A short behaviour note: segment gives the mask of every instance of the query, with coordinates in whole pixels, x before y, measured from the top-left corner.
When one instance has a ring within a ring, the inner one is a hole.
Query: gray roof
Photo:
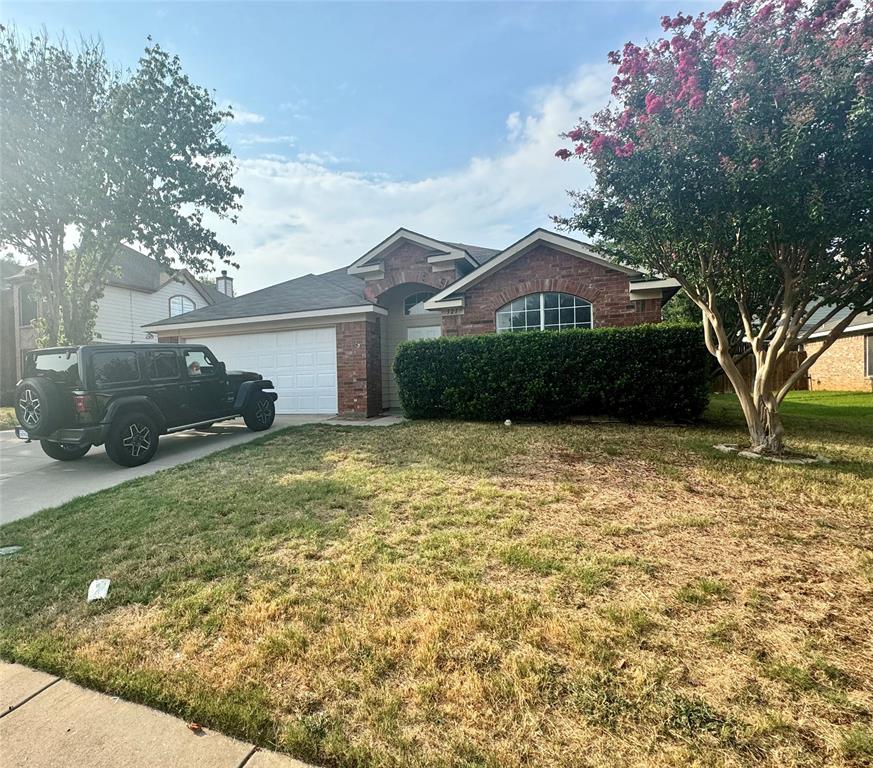
[[[168,270],[163,265],[143,254],[122,244],[113,260],[112,265],[112,277],[108,280],[109,284],[149,291],[156,291],[162,283],[162,276],[166,274]]]
[[[833,317],[819,327],[814,327],[835,308],[833,304],[821,308],[815,311],[809,320],[800,331],[798,335],[799,340],[805,339],[807,335],[811,333],[813,338],[826,335],[849,314],[850,310],[846,308],[838,310]],[[873,311],[863,312],[856,316],[844,330],[842,334],[850,334],[860,326],[867,326],[873,323]]]
[[[205,307],[143,326],[166,326],[183,323],[200,322],[285,314],[295,312],[314,311],[376,304],[364,296],[364,280],[348,273],[347,267],[343,267],[319,275],[309,274],[242,295],[222,304]],[[439,240],[446,245],[463,249],[480,264],[498,254],[501,250]]]
[[[106,284],[150,292],[156,291],[166,282],[169,275],[176,272],[172,267],[167,268],[150,257],[122,244],[112,262],[110,277]],[[185,270],[186,274],[196,283],[209,301],[216,303],[228,301],[232,298],[221,292],[211,283],[197,279]],[[34,267],[29,266],[20,269],[13,277],[20,279],[32,277]]]
[[[497,255],[501,250],[472,245],[468,244],[445,241],[440,241],[450,246],[463,249],[480,265]]]
[[[232,301],[201,308],[156,322],[148,325],[161,325],[284,314],[292,312],[313,311],[374,304],[363,295],[364,283],[362,279],[347,274],[346,267],[319,275],[309,274],[236,297]]]

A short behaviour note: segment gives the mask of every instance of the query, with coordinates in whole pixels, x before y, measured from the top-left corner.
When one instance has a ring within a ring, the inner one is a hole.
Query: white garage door
[[[228,370],[244,370],[258,372],[274,383],[278,397],[276,407],[277,413],[332,414],[337,413],[337,383],[335,327],[313,329],[246,334],[189,339],[190,343],[201,343],[207,345],[219,359],[226,363]]]

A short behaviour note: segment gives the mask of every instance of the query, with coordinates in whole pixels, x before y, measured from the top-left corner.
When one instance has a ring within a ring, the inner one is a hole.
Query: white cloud
[[[346,161],[346,158],[341,158],[329,152],[304,152],[297,155],[298,162],[320,165],[334,165]]]
[[[227,105],[233,113],[232,123],[240,125],[258,124],[263,123],[265,119],[263,115],[240,108]]]
[[[240,145],[250,146],[257,145],[263,145],[280,144],[288,146],[293,146],[296,142],[296,137],[292,135],[281,135],[273,136],[257,134],[248,134],[236,140]]]
[[[605,66],[583,67],[571,81],[533,91],[526,113],[514,113],[506,118],[506,144],[492,155],[474,158],[457,170],[426,178],[397,181],[377,173],[353,173],[315,162],[312,154],[291,159],[264,157],[241,160],[237,182],[245,191],[238,225],[220,225],[219,234],[235,249],[241,268],[236,276],[238,291],[248,291],[310,272],[319,272],[348,264],[401,225],[437,238],[503,248],[537,226],[550,227],[549,216],[568,211],[566,190],[586,186],[590,178],[582,163],[557,161],[553,152],[563,144],[558,135],[608,103],[612,69]]]

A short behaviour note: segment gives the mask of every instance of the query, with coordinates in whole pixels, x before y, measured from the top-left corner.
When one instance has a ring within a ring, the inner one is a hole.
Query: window
[[[186,296],[181,295],[177,295],[169,298],[169,309],[171,317],[177,316],[186,313],[195,309],[196,305],[191,299]]]
[[[407,296],[404,300],[404,315],[423,314],[426,310],[416,305],[418,305],[435,295],[434,291],[420,291]]]
[[[864,336],[865,356],[865,376],[869,378],[873,378],[873,334],[869,334]]]
[[[25,352],[24,376],[44,376],[56,382],[80,387],[78,371],[78,356],[75,350],[59,352]]]
[[[190,377],[202,377],[213,376],[215,373],[214,361],[202,350],[186,350],[185,355],[185,363],[187,372]]]
[[[511,331],[556,330],[571,328],[593,328],[593,314],[590,302],[570,294],[549,292],[545,293],[532,294],[516,299],[499,309],[496,314],[496,322],[497,332]]]
[[[35,289],[31,286],[26,285],[19,288],[19,326],[31,326],[38,316],[38,305],[35,293]]]
[[[148,377],[153,380],[160,379],[174,379],[179,377],[179,367],[177,355],[175,351],[160,351],[149,353],[148,360]]]
[[[138,381],[140,377],[136,353],[123,351],[111,352],[98,352],[93,355],[93,365],[95,384],[99,387],[105,387],[111,385]]]

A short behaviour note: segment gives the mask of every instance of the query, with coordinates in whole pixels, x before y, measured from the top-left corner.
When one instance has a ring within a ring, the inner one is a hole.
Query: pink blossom
[[[584,137],[584,132],[582,128],[577,128],[568,132],[566,135],[571,141],[576,142],[580,141]]]
[[[751,169],[756,172],[762,167],[763,163],[759,158],[754,158],[750,164]]]
[[[774,10],[774,6],[772,2],[768,2],[761,7],[753,17],[755,20],[762,21],[769,19],[772,14]]]
[[[651,115],[656,114],[665,108],[665,103],[663,99],[653,92],[648,92],[645,99],[646,114]]]
[[[572,157],[572,153],[566,148],[562,148],[555,152],[555,157],[563,160],[567,160]]]
[[[575,148],[575,155],[580,156],[584,154],[586,150],[586,148],[583,143],[579,143]]]
[[[702,108],[705,102],[704,97],[702,93],[698,92],[689,100],[688,105],[692,110],[698,110]]]
[[[615,156],[620,158],[624,158],[629,157],[633,154],[635,146],[634,146],[633,142],[629,141],[624,144],[625,145],[615,147],[614,152]]]

